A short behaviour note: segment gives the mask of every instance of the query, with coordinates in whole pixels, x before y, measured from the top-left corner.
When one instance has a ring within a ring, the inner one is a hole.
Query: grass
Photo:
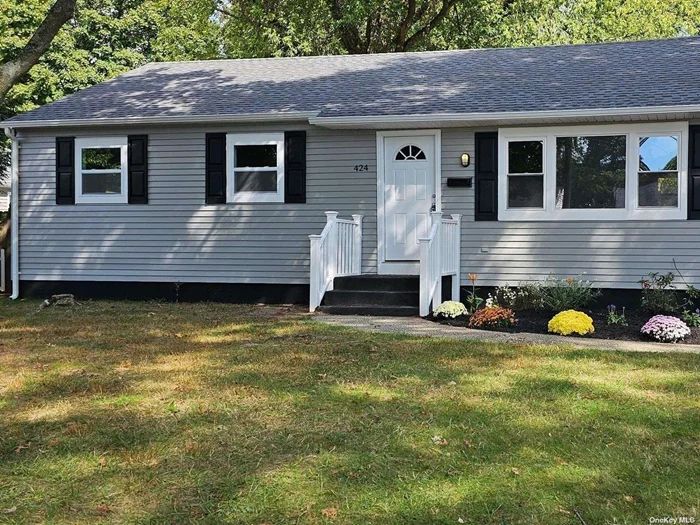
[[[608,523],[641,524],[656,516],[700,516],[700,355],[631,354],[377,335],[324,326],[296,309],[209,304],[188,305],[94,302],[75,310],[55,308],[37,312],[38,302],[0,303],[0,523],[233,523],[237,524],[408,523],[580,524],[577,511],[587,525]]]

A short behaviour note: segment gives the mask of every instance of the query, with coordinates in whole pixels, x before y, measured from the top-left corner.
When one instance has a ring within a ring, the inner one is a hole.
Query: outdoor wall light
[[[466,153],[465,153],[461,155],[461,165],[464,167],[468,167],[470,164],[470,155]]]

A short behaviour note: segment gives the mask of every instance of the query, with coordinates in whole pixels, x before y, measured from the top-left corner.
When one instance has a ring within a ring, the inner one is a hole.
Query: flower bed
[[[585,313],[589,315],[593,320],[595,331],[583,337],[598,339],[610,339],[634,341],[651,341],[640,332],[642,328],[652,316],[643,310],[627,311],[626,316],[627,326],[613,325],[607,325],[608,313],[606,309],[584,309]],[[548,324],[554,315],[553,313],[540,310],[525,310],[515,312],[516,324],[508,328],[499,328],[494,330],[512,333],[548,333]],[[469,317],[463,316],[453,319],[435,319],[431,315],[430,319],[437,322],[454,326],[468,327]],[[691,335],[680,341],[676,344],[700,344],[700,328],[690,328]],[[572,335],[568,337],[582,337],[576,335]]]
[[[700,290],[687,282],[678,274],[686,289],[680,295],[674,283],[677,275],[672,272],[665,274],[653,272],[639,281],[641,285],[641,309],[628,311],[611,303],[604,309],[590,308],[602,294],[592,281],[575,277],[557,278],[550,275],[545,281],[521,283],[516,287],[504,286],[498,287],[483,300],[477,287],[478,275],[468,274],[471,285],[466,297],[466,304],[450,301],[441,304],[430,319],[449,325],[508,332],[553,333],[566,336],[624,340],[653,340],[665,343],[685,343],[700,344],[700,310],[695,303],[700,301]]]

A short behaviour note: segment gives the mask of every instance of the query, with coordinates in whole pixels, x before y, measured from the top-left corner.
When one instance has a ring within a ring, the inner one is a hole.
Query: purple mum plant
[[[672,316],[656,315],[651,318],[641,329],[641,333],[661,342],[674,343],[687,337],[691,332],[689,327],[681,319]]]

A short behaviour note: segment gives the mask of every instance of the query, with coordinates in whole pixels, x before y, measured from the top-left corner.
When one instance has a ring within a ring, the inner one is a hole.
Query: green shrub
[[[625,307],[622,307],[621,312],[618,312],[616,305],[610,304],[607,308],[607,324],[611,326],[627,326],[626,314]]]
[[[657,272],[650,272],[647,277],[640,280],[639,282],[642,288],[642,299],[641,304],[644,309],[653,314],[669,314],[676,313],[679,307],[675,284],[674,285],[675,275],[672,271],[665,274],[660,274]]]
[[[542,307],[547,310],[560,312],[560,311],[580,309],[588,305],[602,293],[593,287],[593,282],[571,277],[563,279],[557,279],[549,276],[539,288]]]
[[[513,308],[515,304],[517,293],[516,289],[512,288],[507,284],[503,286],[496,287],[493,295],[489,292],[485,305],[487,308],[492,307]]]
[[[541,297],[539,289],[540,285],[537,283],[530,283],[522,282],[516,287],[511,287],[507,284],[496,288],[493,294],[489,293],[485,306],[488,307],[497,307],[508,308],[514,310],[534,310],[541,309]]]
[[[511,307],[515,310],[538,310],[543,308],[542,301],[541,284],[536,282],[531,283],[521,282],[518,286],[513,306]]]
[[[691,311],[686,309],[684,309],[681,314],[681,319],[690,327],[696,328],[700,326],[700,309],[696,309],[695,311]]]

